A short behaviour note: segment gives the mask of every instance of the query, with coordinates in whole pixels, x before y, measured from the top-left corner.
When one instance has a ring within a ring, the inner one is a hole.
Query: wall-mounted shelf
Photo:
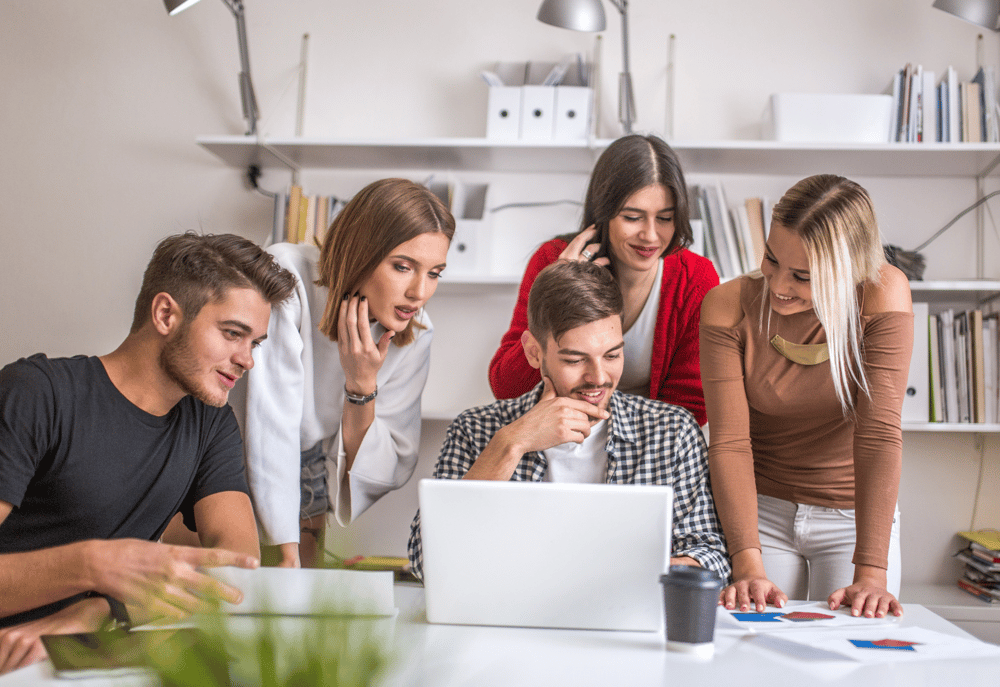
[[[461,170],[472,171],[569,173],[588,173],[610,139],[574,142],[501,142],[480,138],[404,139],[394,140],[349,140],[290,138],[257,138],[241,136],[201,136],[196,141],[231,167],[246,167],[253,164],[266,168],[308,168]],[[686,173],[801,175],[803,170],[818,169],[850,176],[967,177],[999,175],[1000,143],[941,144],[809,144],[766,141],[672,141]]]
[[[976,423],[912,423],[904,422],[901,429],[905,432],[921,432],[972,433],[1000,433],[1000,424]]]
[[[983,304],[1000,297],[1000,281],[994,280],[951,280],[947,281],[913,281],[909,282],[913,300],[925,302],[935,306],[946,306],[960,303],[967,306],[971,303]]]
[[[337,140],[296,138],[259,140],[242,136],[204,136],[197,139],[198,143],[230,166],[243,167],[255,164],[265,168],[296,168],[395,169],[488,171],[502,172],[589,173],[597,158],[610,141],[578,142],[498,142],[480,138],[375,140]]]

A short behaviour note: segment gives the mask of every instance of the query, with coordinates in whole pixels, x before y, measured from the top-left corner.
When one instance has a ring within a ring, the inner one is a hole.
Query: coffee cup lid
[[[701,587],[707,589],[722,587],[722,581],[716,573],[710,569],[692,566],[680,565],[672,565],[667,573],[660,575],[660,581],[662,585],[667,583]]]

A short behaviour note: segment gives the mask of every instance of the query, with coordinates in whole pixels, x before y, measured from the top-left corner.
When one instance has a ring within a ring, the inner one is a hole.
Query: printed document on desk
[[[365,571],[330,569],[303,569],[264,567],[251,570],[232,567],[210,569],[210,575],[244,592],[244,600],[239,604],[223,603],[223,611],[233,614],[279,615],[300,616],[325,615],[386,616],[394,615],[393,573],[389,571]]]

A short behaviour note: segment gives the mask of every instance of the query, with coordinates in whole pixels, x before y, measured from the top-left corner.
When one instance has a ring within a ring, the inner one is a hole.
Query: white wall
[[[196,135],[243,133],[236,83],[238,66],[234,22],[221,3],[210,0],[168,19],[159,0],[105,0],[99,3],[34,0],[0,3],[0,136],[3,142],[0,181],[0,363],[41,350],[53,355],[107,353],[126,335],[143,267],[157,240],[182,230],[231,231],[262,241],[269,231],[270,201],[245,189],[239,170],[229,169],[194,144]],[[477,73],[497,60],[557,59],[569,52],[592,50],[594,37],[548,27],[534,20],[539,0],[508,0],[502,3],[450,0],[349,2],[325,0],[247,0],[250,52],[265,135],[292,135],[301,34],[311,34],[305,135],[371,138],[482,136],[486,90]],[[640,130],[666,131],[667,36],[676,35],[674,135],[679,140],[755,138],[769,94],[776,91],[879,92],[907,60],[939,71],[953,64],[963,79],[971,77],[976,65],[976,28],[931,8],[931,0],[849,0],[839,3],[793,3],[786,0],[703,0],[693,3],[631,0],[632,62]],[[908,434],[902,497],[906,575],[916,581],[947,577],[951,532],[970,525],[979,467],[974,438]],[[499,289],[482,299],[442,294],[430,307],[439,332],[432,372],[435,394],[469,387],[478,399],[485,388],[485,363],[506,323],[514,291]],[[949,180],[862,179],[871,189],[888,239],[911,248],[974,198],[972,183]],[[401,552],[415,500],[409,491],[388,497],[334,545],[369,552]],[[928,277],[971,275],[971,217],[935,246]],[[988,471],[977,526],[1000,523],[997,501],[997,438],[989,437],[984,448]],[[504,222],[545,237],[573,226],[573,210],[553,215],[507,215]],[[765,176],[725,179],[730,192],[780,195],[791,179]],[[615,84],[620,47],[617,21],[610,15],[602,52],[604,84]],[[349,195],[370,177],[314,173],[309,183]],[[428,471],[443,435],[444,423],[426,422],[421,470]],[[615,96],[612,88],[601,97],[602,136],[615,136]],[[989,226],[989,269],[998,277],[1000,253],[994,228]],[[582,188],[583,179],[542,183],[540,193]],[[996,63],[1000,45],[992,32],[983,39],[986,58]],[[287,175],[269,172],[261,182],[270,189],[287,185]]]

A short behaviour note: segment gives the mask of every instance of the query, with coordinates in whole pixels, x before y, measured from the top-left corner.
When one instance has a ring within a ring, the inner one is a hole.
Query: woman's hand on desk
[[[755,548],[749,548],[738,552],[732,556],[733,572],[733,583],[723,589],[720,595],[719,604],[730,610],[738,609],[742,612],[754,611],[763,612],[768,604],[778,607],[783,607],[788,599],[787,595],[776,585],[768,579],[764,570],[760,550]]]
[[[857,565],[854,583],[847,587],[836,590],[827,599],[832,611],[843,605],[850,605],[852,615],[857,617],[882,618],[888,613],[898,616],[903,614],[902,604],[887,590],[885,570],[869,566]]]
[[[741,612],[763,612],[768,605],[783,607],[787,601],[787,595],[772,582],[765,577],[755,577],[747,579],[739,579],[724,589],[720,594],[719,604],[732,611],[738,607]]]

